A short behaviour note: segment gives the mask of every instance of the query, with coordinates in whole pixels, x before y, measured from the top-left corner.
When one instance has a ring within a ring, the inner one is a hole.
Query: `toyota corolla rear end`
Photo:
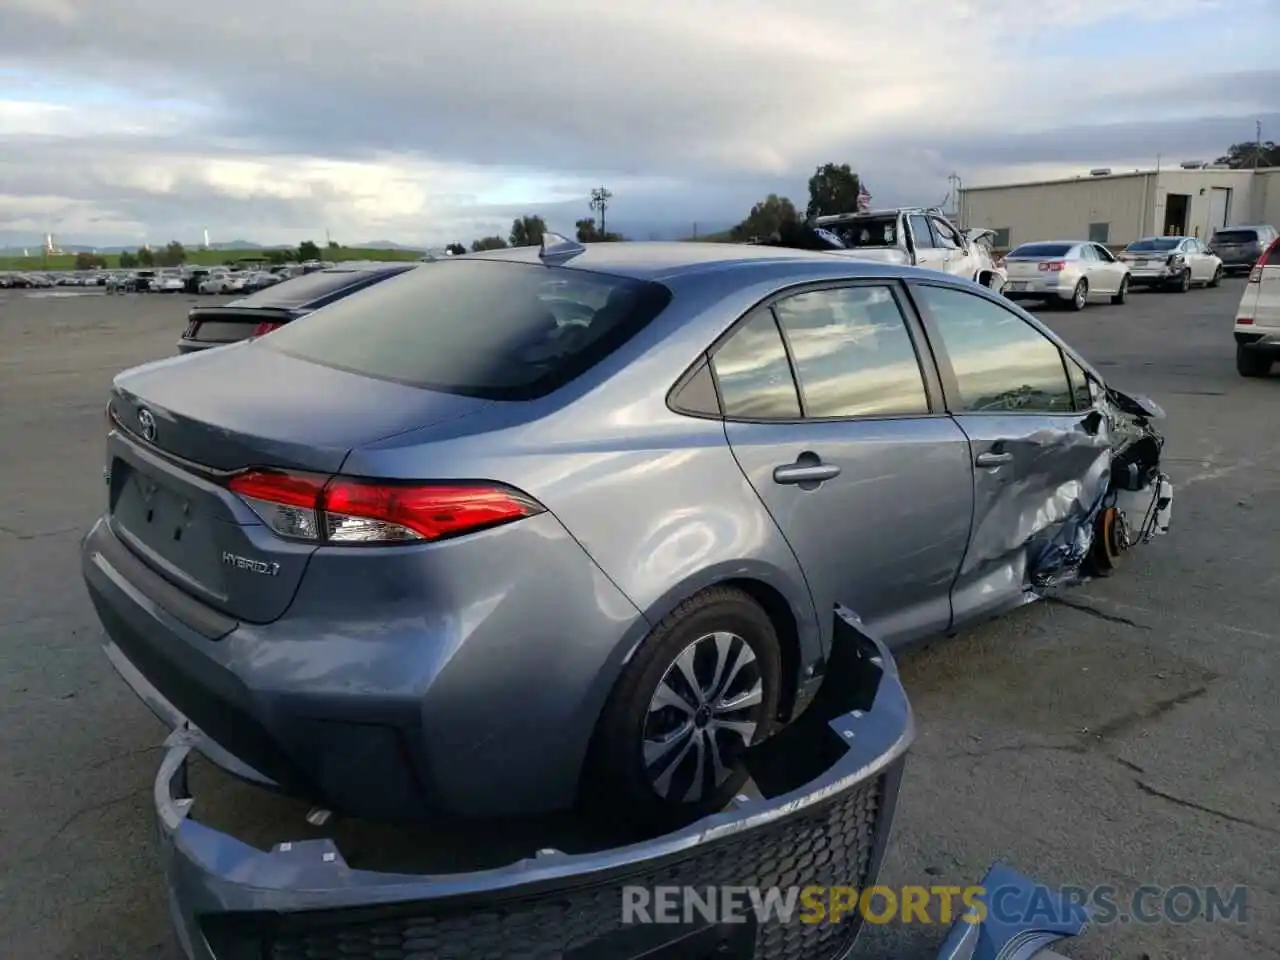
[[[555,280],[556,269],[519,263],[450,262],[429,267],[435,279],[409,275],[385,282],[261,340],[157,362],[117,376],[107,412],[106,511],[82,543],[82,572],[106,633],[105,652],[124,680],[170,726],[199,728],[208,757],[237,775],[288,792],[324,799],[352,815],[414,819],[439,813],[495,815],[569,806],[596,713],[611,679],[606,664],[620,643],[639,641],[644,619],[553,516],[525,490],[546,464],[511,440],[537,406],[519,398],[535,396],[548,379],[570,375],[546,340],[563,332],[554,315],[512,316],[504,305],[530,301],[529,287]],[[664,287],[611,277],[587,284],[615,310],[614,344],[666,306]],[[466,310],[466,321],[423,341],[418,311]],[[380,316],[380,333],[361,336],[359,320]],[[502,691],[526,689],[518,711],[501,696]]]

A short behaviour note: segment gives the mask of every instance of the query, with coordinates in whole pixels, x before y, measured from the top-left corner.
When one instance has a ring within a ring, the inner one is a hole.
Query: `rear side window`
[[[263,348],[362,375],[442,391],[490,399],[515,400],[537,398],[573,380],[623,344],[668,306],[671,292],[660,284],[572,269],[514,262],[455,259],[423,265],[336,302],[260,341]]]
[[[930,411],[919,363],[903,317],[891,289],[885,286],[860,286],[802,293],[777,302],[774,309],[791,349],[803,397],[805,416],[813,418],[864,417],[926,414]]]
[[[716,351],[712,360],[712,367],[719,389],[723,412],[726,417],[753,420],[799,419],[800,405],[785,346],[772,313],[768,308],[761,308],[746,318]]]
[[[1057,345],[1016,314],[986,298],[963,290],[915,284],[912,291],[927,311],[942,342],[956,378],[960,395],[958,409],[971,412],[1015,412],[1064,413],[1074,410],[1073,397],[1064,366],[1062,354]]]

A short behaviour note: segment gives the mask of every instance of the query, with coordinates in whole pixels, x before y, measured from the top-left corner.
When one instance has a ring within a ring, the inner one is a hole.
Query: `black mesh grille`
[[[859,785],[806,812],[706,846],[678,859],[670,858],[623,877],[615,873],[605,881],[556,888],[501,900],[425,903],[383,909],[379,912],[348,910],[285,915],[244,915],[213,918],[205,929],[219,957],[259,956],[268,960],[574,960],[575,952],[622,931],[622,886],[780,886],[839,885],[864,886],[875,866],[879,833],[888,830],[892,803],[886,803],[886,776]],[[759,960],[831,960],[844,954],[857,934],[857,923],[851,918],[839,924],[780,923],[775,917],[758,926],[755,957]]]

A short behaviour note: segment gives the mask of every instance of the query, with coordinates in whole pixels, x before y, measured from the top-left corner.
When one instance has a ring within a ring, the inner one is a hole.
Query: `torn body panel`
[[[1042,590],[1070,583],[1091,572],[1106,573],[1126,548],[1168,530],[1173,486],[1159,468],[1164,439],[1151,422],[1164,414],[1153,402],[1098,387],[1092,410],[1060,414],[959,415],[955,418],[968,437],[974,458],[974,519],[969,545],[953,590],[953,610],[957,622],[1004,610],[1039,597]]]
[[[153,794],[172,911],[183,949],[192,960],[240,960],[245,957],[374,956],[396,960],[420,956],[471,955],[572,960],[713,956],[725,960],[837,960],[853,946],[860,924],[786,925],[777,918],[748,917],[748,923],[625,923],[623,885],[651,890],[655,886],[786,885],[802,874],[817,884],[873,885],[886,847],[906,751],[915,735],[912,714],[891,655],[849,610],[837,609],[830,669],[810,708],[798,722],[750,749],[745,758],[759,796],[737,798],[729,809],[664,836],[589,853],[569,854],[532,844],[527,858],[500,868],[435,875],[353,869],[331,839],[278,843],[270,850],[259,849],[195,820],[186,780],[187,759],[203,735],[193,728],[171,734]]]

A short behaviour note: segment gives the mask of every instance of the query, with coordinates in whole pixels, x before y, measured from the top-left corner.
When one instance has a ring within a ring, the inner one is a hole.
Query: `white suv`
[[[1264,377],[1268,375],[1272,365],[1280,356],[1280,239],[1276,239],[1263,254],[1251,270],[1236,316],[1234,330],[1237,351],[1236,362],[1238,372],[1244,377]]]

